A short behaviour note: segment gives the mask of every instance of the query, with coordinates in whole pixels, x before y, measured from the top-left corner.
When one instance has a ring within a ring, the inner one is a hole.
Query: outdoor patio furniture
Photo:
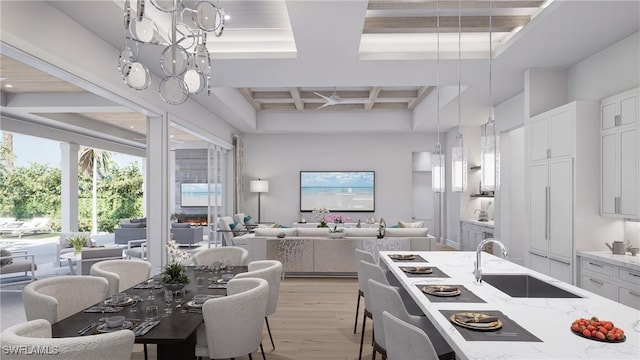
[[[3,263],[8,262],[7,259],[11,259],[11,262],[5,265],[0,266],[0,285],[10,284],[14,285],[16,284],[27,283],[36,280],[35,273],[37,266],[35,263],[35,255],[28,255],[26,250],[16,250],[11,252],[11,256],[4,256],[0,257],[0,262]],[[3,275],[12,274],[16,274],[18,273],[23,273],[23,275],[19,275],[7,277]]]
[[[26,222],[12,222],[0,228],[0,235],[6,235],[17,236],[20,238],[23,234],[51,231],[49,224],[49,218],[45,217],[38,217]]]
[[[87,238],[89,243],[90,236],[90,232],[72,232],[68,233],[60,233],[58,244],[56,246],[56,261],[54,265],[57,267],[61,267],[61,254],[73,253],[74,249],[69,243],[69,239],[78,236],[83,236]]]
[[[123,250],[119,247],[97,247],[95,248],[83,248],[80,254],[79,258],[73,254],[66,254],[62,256],[68,259],[68,261],[71,274],[84,275],[89,275],[91,266],[96,263],[102,261],[107,260],[122,259],[123,255]],[[76,270],[73,265],[75,259],[77,261],[78,269]]]

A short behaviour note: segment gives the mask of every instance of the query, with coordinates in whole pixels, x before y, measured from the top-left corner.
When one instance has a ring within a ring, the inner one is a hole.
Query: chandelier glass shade
[[[461,100],[461,64],[462,60],[461,53],[461,20],[462,4],[459,0],[458,27],[459,25],[458,38],[458,133],[456,137],[456,145],[452,149],[451,159],[452,169],[452,192],[467,192],[467,174],[468,170],[467,151],[463,144],[462,125]]]
[[[159,87],[159,95],[165,103],[176,105],[184,103],[191,95],[199,93],[206,89],[210,95],[211,69],[211,62],[207,45],[207,34],[211,33],[217,37],[222,36],[226,14],[223,8],[217,6],[210,0],[200,0],[189,6],[181,0],[148,0],[157,11],[151,19],[146,8],[147,0],[125,0],[124,9],[124,44],[118,56],[117,68],[126,84],[133,89],[142,90],[147,89],[151,83],[151,75],[148,67],[139,61],[139,50],[141,46],[159,46],[163,48],[158,61],[163,74]],[[157,24],[165,24],[164,28]]]
[[[439,5],[439,0],[437,3],[437,82],[436,86],[437,94],[436,112],[437,130],[437,142],[435,148],[435,152],[432,156],[432,191],[436,193],[443,193],[445,190],[445,157],[442,152],[440,140],[440,28]]]
[[[480,191],[496,191],[496,144],[495,123],[491,117],[488,122],[482,125],[481,130],[481,182]]]

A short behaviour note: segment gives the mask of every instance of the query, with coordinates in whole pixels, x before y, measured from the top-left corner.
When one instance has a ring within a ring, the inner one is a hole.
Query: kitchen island
[[[476,252],[393,252],[381,252],[381,261],[397,278],[456,353],[457,359],[638,359],[640,355],[640,312],[634,309],[500,258],[486,253],[482,254],[482,274],[527,274],[582,298],[536,298],[512,297],[486,282],[476,283],[473,273]],[[460,327],[452,324],[446,315],[449,310],[482,312],[499,311],[538,340],[516,341],[508,332],[503,336],[486,336],[486,341],[466,340]],[[594,316],[610,321],[625,331],[627,341],[620,343],[606,343],[584,338],[573,334],[570,329],[572,322],[579,318],[589,318]],[[444,302],[433,302],[415,285],[451,285],[466,289],[482,302],[458,302],[452,299]],[[424,277],[407,274],[401,270],[400,266],[432,266],[438,269],[435,276]],[[389,254],[418,254],[428,262],[398,262],[389,258]]]

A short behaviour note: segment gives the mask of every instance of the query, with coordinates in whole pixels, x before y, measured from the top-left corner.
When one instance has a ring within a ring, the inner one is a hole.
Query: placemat
[[[427,297],[430,302],[453,302],[476,303],[487,303],[465,287],[461,285],[441,284],[416,284],[416,288],[417,286],[423,294]],[[457,287],[460,291],[460,295],[447,297],[441,296],[437,296],[429,294],[422,292],[422,287],[430,285],[435,285],[450,286]]]
[[[407,273],[405,272],[400,269],[407,277],[414,278],[416,277],[421,278],[451,278],[437,267],[432,267],[433,271],[429,274],[415,274]]]
[[[419,255],[415,255],[415,258],[411,260],[398,260],[389,258],[394,262],[403,263],[407,263],[420,262],[424,263],[428,262],[428,261]],[[394,254],[389,254],[392,255]]]
[[[463,312],[479,312],[493,316],[499,317],[503,324],[502,328],[492,331],[481,331],[465,328],[457,325],[453,325],[467,341],[508,341],[531,342],[543,342],[541,340],[519,325],[500,311],[486,310],[440,310],[441,313],[449,320],[452,314]]]

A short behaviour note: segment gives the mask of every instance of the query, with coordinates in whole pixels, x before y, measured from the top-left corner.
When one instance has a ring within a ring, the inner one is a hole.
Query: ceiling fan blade
[[[316,110],[321,109],[328,106],[334,105],[335,104],[331,102],[327,102],[325,103],[320,106],[316,108]]]
[[[314,94],[324,99],[329,102],[329,101],[333,101],[332,100],[331,98],[321,94],[317,92],[314,92]]]

